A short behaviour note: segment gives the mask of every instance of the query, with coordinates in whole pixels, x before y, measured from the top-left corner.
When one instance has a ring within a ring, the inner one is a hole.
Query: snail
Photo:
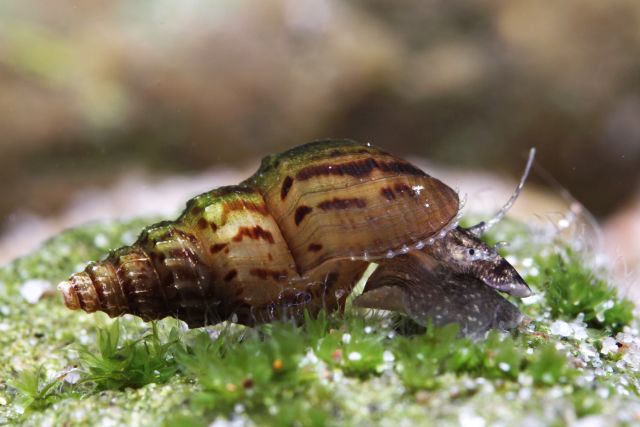
[[[473,335],[492,328],[512,329],[523,319],[518,309],[495,290],[519,297],[529,296],[530,289],[514,267],[480,239],[483,233],[503,218],[522,190],[534,157],[533,149],[518,187],[503,209],[491,220],[466,229],[458,225],[460,202],[456,191],[410,163],[373,146],[348,140],[324,140],[309,143],[263,159],[257,173],[238,185],[218,188],[190,199],[178,220],[157,223],[144,229],[135,243],[113,251],[102,261],[92,263],[59,285],[66,307],[91,312],[102,311],[113,317],[129,313],[148,321],[171,316],[185,321],[192,328],[228,320],[250,326],[282,317],[301,318],[306,310],[313,316],[321,310],[343,310],[347,298],[372,261],[380,265],[367,282],[364,292],[353,301],[355,306],[400,311],[422,324],[431,320],[438,324],[460,322],[464,334]]]

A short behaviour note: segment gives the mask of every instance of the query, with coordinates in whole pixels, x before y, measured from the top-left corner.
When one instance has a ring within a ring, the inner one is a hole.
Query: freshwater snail
[[[432,318],[436,323],[461,322],[464,333],[473,334],[493,327],[512,328],[521,320],[520,312],[493,289],[521,297],[531,294],[527,285],[512,266],[479,238],[485,230],[500,220],[515,201],[525,181],[533,159],[533,149],[519,187],[504,208],[490,221],[465,230],[457,225],[460,206],[457,192],[408,162],[369,145],[346,140],[328,140],[309,143],[264,159],[257,173],[238,185],[218,188],[189,200],[183,214],[177,220],[158,223],[143,230],[135,244],[111,252],[105,260],[91,264],[59,285],[67,307],[88,312],[103,311],[112,317],[130,313],[147,320],[173,316],[194,327],[230,320],[251,326],[281,316],[299,318],[306,309],[313,315],[323,308],[330,311],[343,308],[346,298],[372,261],[381,265],[367,283],[364,293],[355,300],[357,306],[404,311],[421,324]]]

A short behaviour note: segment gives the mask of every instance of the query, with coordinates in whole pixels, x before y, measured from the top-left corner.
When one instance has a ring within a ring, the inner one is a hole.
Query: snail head
[[[499,211],[489,220],[468,228],[458,227],[448,232],[444,238],[434,244],[430,251],[432,256],[448,268],[458,273],[472,275],[491,287],[518,297],[525,297],[531,295],[531,291],[526,283],[512,265],[498,253],[498,247],[505,244],[501,243],[492,248],[481,240],[484,233],[500,221],[514,204],[520,194],[528,176],[535,157],[535,149],[531,148],[524,172],[516,189],[503,208]]]
[[[430,251],[432,256],[447,268],[457,273],[473,276],[489,286],[517,297],[525,297],[531,295],[531,290],[515,268],[504,258],[498,252],[496,247],[490,247],[468,229],[457,227],[449,232],[443,239],[435,243]]]

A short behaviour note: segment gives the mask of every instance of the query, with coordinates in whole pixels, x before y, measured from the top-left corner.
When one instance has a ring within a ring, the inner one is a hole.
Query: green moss
[[[506,221],[490,238],[505,241],[505,233],[514,244],[506,249],[517,264],[529,259],[522,271],[540,296],[521,305],[532,321],[511,334],[493,332],[478,342],[459,337],[456,325],[422,330],[399,326],[396,318],[348,308],[344,316],[322,313],[315,319],[307,317],[302,325],[280,322],[253,328],[222,324],[210,328],[186,331],[172,318],[149,324],[129,315],[115,322],[103,316],[65,310],[59,298],[46,297],[36,304],[28,304],[18,293],[25,279],[45,279],[54,284],[90,260],[104,256],[109,249],[132,242],[143,225],[153,220],[127,223],[93,224],[60,235],[29,256],[0,269],[0,325],[5,329],[0,336],[0,415],[0,421],[20,422],[26,425],[94,425],[96,420],[124,425],[208,425],[216,419],[246,419],[258,425],[300,425],[304,426],[385,424],[394,425],[402,421],[419,425],[458,425],[465,414],[483,417],[488,424],[496,422],[514,426],[529,418],[545,424],[566,424],[577,418],[604,413],[612,425],[624,423],[623,415],[640,406],[638,395],[640,380],[633,364],[636,341],[622,343],[607,355],[600,353],[623,326],[634,322],[629,303],[619,300],[613,290],[563,245],[555,241],[530,244],[526,228]],[[550,334],[555,318],[578,324],[579,313],[590,328],[583,338]],[[75,366],[80,381],[69,381],[68,371]],[[636,333],[626,329],[625,341],[638,339]]]
[[[593,268],[593,254],[586,252],[577,253],[572,247],[571,243],[554,236],[536,241],[527,238],[531,232],[525,224],[506,219],[485,237],[486,242],[491,245],[504,241],[510,244],[500,250],[502,256],[511,255],[521,262],[527,259],[528,265],[523,274],[527,282],[532,286],[535,293],[543,296],[541,303],[522,308],[532,317],[539,316],[548,311],[552,318],[570,320],[582,317],[589,327],[602,330],[606,333],[616,333],[622,331],[624,327],[631,324],[634,318],[634,304],[627,299],[619,296],[617,288],[605,279],[607,273]],[[523,265],[517,265],[521,270]]]
[[[557,350],[553,343],[548,343],[541,347],[531,362],[527,370],[537,385],[546,386],[550,386],[567,383],[577,372],[568,365],[566,355]]]
[[[588,390],[577,390],[572,396],[572,402],[576,411],[576,415],[580,418],[601,413],[605,403],[604,400]]]
[[[32,370],[27,369],[20,372],[15,380],[11,381],[9,385],[17,390],[20,395],[18,403],[24,407],[28,411],[44,409],[62,398],[62,394],[60,390],[61,383],[57,378],[51,379],[47,379],[41,365]]]
[[[507,381],[516,381],[521,373],[525,373],[531,377],[537,386],[550,386],[567,382],[575,372],[569,364],[566,355],[556,350],[551,342],[538,346],[534,345],[525,338],[506,336],[496,331],[491,332],[485,341],[473,342],[468,339],[459,337],[457,325],[450,325],[442,328],[429,327],[425,335],[417,337],[401,338],[396,341],[396,355],[398,359],[397,369],[404,384],[409,390],[434,389],[442,386],[443,375],[448,373],[463,374],[468,376]]]
[[[287,396],[291,398],[303,393],[310,379],[308,373],[298,368],[305,349],[304,339],[293,325],[273,325],[255,330],[247,330],[239,336],[225,334],[213,342],[206,332],[202,332],[194,342],[186,346],[185,350],[176,357],[184,373],[197,378],[201,391],[192,399],[196,408],[229,414],[237,404],[242,404],[250,412],[260,412]]]
[[[173,356],[172,351],[179,343],[178,331],[175,327],[170,330],[167,337],[161,337],[156,323],[152,323],[152,331],[137,339],[122,340],[120,322],[116,320],[110,326],[97,329],[97,350],[84,346],[79,354],[82,366],[87,373],[85,381],[92,382],[98,390],[110,389],[115,390],[121,390],[128,387],[140,387],[150,383],[164,383],[176,373],[177,369]]]
[[[330,367],[341,369],[345,375],[363,378],[379,374],[384,365],[385,335],[374,329],[377,325],[372,326],[373,321],[362,318],[353,317],[345,319],[344,324],[338,329],[331,330],[323,337],[317,340],[312,346],[316,355]]]
[[[597,277],[591,270],[587,269],[582,261],[573,251],[567,250],[561,253],[553,255],[546,260],[540,260],[540,264],[544,266],[545,272],[544,276],[545,280],[540,283],[545,292],[546,302],[554,318],[574,318],[583,313],[585,322],[591,327],[610,330],[615,333],[621,331],[623,327],[629,325],[633,319],[633,303],[629,300],[618,298],[617,290],[605,281]]]

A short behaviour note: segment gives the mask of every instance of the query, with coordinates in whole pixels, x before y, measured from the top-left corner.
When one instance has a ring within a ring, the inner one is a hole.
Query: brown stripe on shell
[[[234,269],[230,271],[224,276],[224,280],[225,282],[229,282],[232,280],[236,277],[238,273],[236,269]]]
[[[312,212],[312,208],[308,206],[299,206],[296,210],[295,214],[294,219],[296,225],[300,225],[300,224],[307,215]]]
[[[79,288],[76,282],[71,282],[71,285],[74,293],[79,296],[77,300],[78,300],[79,306],[81,310],[87,311],[86,306],[84,299],[79,291]]]
[[[318,204],[317,207],[325,211],[330,210],[340,210],[354,208],[366,208],[367,204],[366,200],[359,198],[336,198],[324,201]]]
[[[287,274],[286,270],[274,270],[262,268],[254,268],[250,270],[250,274],[264,280],[270,277],[277,281],[282,280],[287,278]]]
[[[217,243],[210,246],[210,252],[213,254],[217,253],[226,248],[228,244],[226,243]]]
[[[344,176],[346,175],[357,178],[362,178],[368,176],[376,169],[385,172],[391,172],[399,175],[404,174],[415,176],[426,176],[424,172],[407,162],[399,161],[378,161],[372,158],[353,161],[339,164],[331,163],[309,166],[302,169],[295,175],[298,180],[305,181],[320,176]]]
[[[257,213],[261,215],[266,216],[270,214],[266,204],[263,203],[259,204],[254,203],[236,199],[223,204],[222,221],[226,223],[230,212],[240,210],[246,210]]]
[[[239,227],[237,234],[231,239],[235,242],[241,242],[245,236],[253,240],[264,240],[271,244],[275,243],[272,233],[270,231],[263,229],[261,226],[257,225],[252,227]]]
[[[323,248],[322,244],[315,243],[311,243],[308,247],[308,250],[312,252],[317,252],[319,251]]]
[[[407,195],[413,198],[417,198],[419,195],[418,191],[414,190],[411,186],[403,183],[397,183],[392,187],[383,187],[380,191],[382,196],[386,198],[389,202],[390,201],[396,200],[396,195]]]
[[[281,200],[285,200],[293,184],[293,179],[291,176],[287,176],[284,180],[282,184],[281,191]]]
[[[382,196],[386,198],[388,201],[392,201],[396,199],[395,194],[392,188],[386,187],[382,188],[381,187],[381,192]]]
[[[417,197],[418,193],[413,188],[406,184],[402,183],[398,183],[393,186],[395,187],[394,188],[395,192],[401,194],[401,195],[406,194],[413,198]]]

